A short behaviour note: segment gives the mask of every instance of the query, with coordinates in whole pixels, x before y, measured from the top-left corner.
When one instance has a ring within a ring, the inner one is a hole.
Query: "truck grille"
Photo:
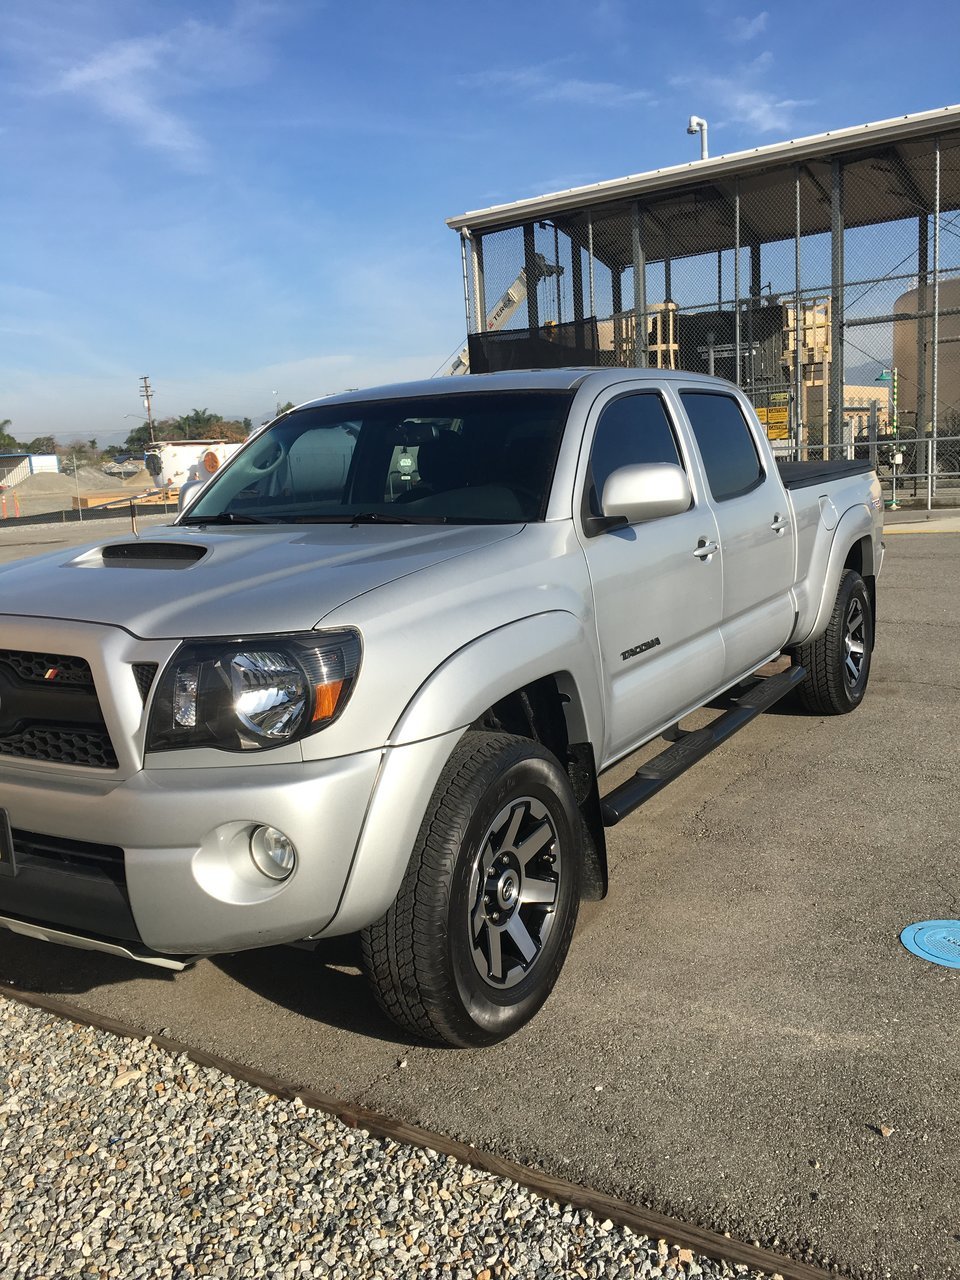
[[[158,669],[158,664],[154,662],[133,663],[133,673],[143,702],[145,703]]]
[[[118,761],[103,718],[89,665],[84,659],[73,656],[0,649],[0,755],[96,768],[115,769]]]
[[[54,680],[60,686],[84,687],[92,690],[94,686],[92,674],[88,663],[79,657],[48,654],[39,654],[13,650],[0,649],[0,664],[9,667],[22,681],[44,685]],[[52,677],[51,672],[57,673]]]

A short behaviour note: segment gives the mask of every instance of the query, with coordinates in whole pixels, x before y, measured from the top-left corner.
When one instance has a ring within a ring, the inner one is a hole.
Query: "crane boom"
[[[506,289],[492,309],[487,314],[485,328],[488,332],[502,329],[526,300],[528,291],[527,272],[524,267],[510,286]],[[563,268],[558,264],[551,263],[538,252],[535,256],[535,273],[534,288],[541,279],[563,274]],[[453,361],[447,371],[447,376],[469,373],[469,348],[465,345]]]

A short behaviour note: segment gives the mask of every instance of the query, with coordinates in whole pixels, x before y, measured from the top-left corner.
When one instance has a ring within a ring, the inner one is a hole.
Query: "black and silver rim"
[[[855,597],[850,600],[847,608],[844,627],[844,678],[848,688],[852,691],[858,687],[863,677],[866,654],[866,616],[862,601]]]
[[[473,889],[469,911],[470,942],[474,964],[482,979],[493,988],[509,989],[525,978],[538,963],[555,923],[562,868],[561,852],[557,829],[546,805],[530,796],[514,798],[498,812],[482,839],[472,874]]]

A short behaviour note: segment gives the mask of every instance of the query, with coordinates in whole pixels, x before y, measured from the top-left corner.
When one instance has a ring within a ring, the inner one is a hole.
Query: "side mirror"
[[[627,465],[610,473],[604,485],[601,507],[604,518],[631,525],[687,511],[692,504],[692,493],[686,473],[678,465],[665,463]]]
[[[206,481],[196,480],[188,480],[179,487],[178,502],[178,514],[182,514],[188,505],[192,496],[196,496],[199,490],[205,485]]]

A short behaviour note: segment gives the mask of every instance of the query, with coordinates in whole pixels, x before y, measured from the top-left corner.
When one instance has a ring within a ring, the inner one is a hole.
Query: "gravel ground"
[[[463,1167],[451,1157],[371,1136],[295,1102],[283,1101],[146,1040],[126,1040],[0,998],[0,1274],[7,1279],[214,1277],[410,1277],[492,1280],[496,1277],[673,1278],[692,1276],[762,1280],[760,1272],[704,1258],[537,1196],[508,1180]]]

